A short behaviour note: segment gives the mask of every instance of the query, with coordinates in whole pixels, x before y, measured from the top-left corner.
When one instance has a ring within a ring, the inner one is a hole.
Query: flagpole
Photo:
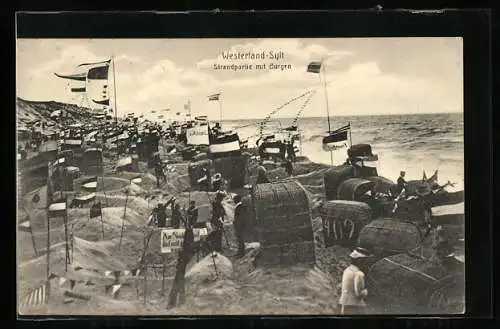
[[[350,122],[348,122],[349,129],[349,133],[350,147],[352,147],[352,138],[350,126]]]
[[[218,97],[218,101],[220,109],[220,120],[222,124],[222,104],[220,98],[220,94]]]
[[[320,84],[321,82],[321,72],[323,72],[323,83],[325,95],[326,105],[327,116],[329,133],[331,132],[331,126],[330,119],[329,106],[328,93],[326,87],[326,78],[324,66],[324,57],[321,62],[320,73],[319,75],[320,79]]]
[[[115,122],[117,125],[117,111],[116,94],[116,84],[115,73],[115,69],[114,54],[112,55],[113,71],[113,77],[114,95],[114,99],[115,117]]]
[[[324,58],[322,58],[321,63],[319,75],[320,81],[321,84],[321,72],[323,72],[323,84],[325,96],[326,106],[327,116],[328,128],[328,132],[330,135],[331,129],[330,116],[329,109],[329,105],[328,94],[326,86],[326,78],[324,66]],[[333,153],[330,149],[330,153],[331,165],[333,165]]]

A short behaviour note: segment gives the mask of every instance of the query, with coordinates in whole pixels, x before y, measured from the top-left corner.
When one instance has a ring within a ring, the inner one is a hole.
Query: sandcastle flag
[[[208,96],[210,102],[211,101],[218,101],[220,96],[220,93],[215,93],[217,94],[213,94]]]
[[[322,64],[322,62],[313,62],[309,63],[307,68],[307,72],[314,73],[320,73]]]

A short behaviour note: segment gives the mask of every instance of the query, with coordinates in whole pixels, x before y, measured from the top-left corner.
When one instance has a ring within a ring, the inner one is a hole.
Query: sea
[[[378,161],[373,164],[377,167],[379,175],[394,180],[398,178],[400,171],[406,171],[406,180],[413,180],[422,179],[424,170],[428,178],[437,170],[439,183],[443,184],[449,181],[455,185],[450,190],[464,190],[464,130],[462,113],[449,113],[445,114],[421,114],[366,116],[351,116],[335,117],[330,119],[332,130],[350,123],[352,144],[371,144],[373,154],[378,154]],[[339,165],[347,159],[347,148],[339,149],[331,153],[322,149],[322,139],[328,130],[328,122],[326,117],[300,118],[296,123],[300,131],[301,139],[298,143],[301,155],[316,163],[330,164]],[[223,127],[238,132],[240,139],[248,139],[250,147],[254,146],[259,135],[258,124],[261,120],[233,120],[223,122]],[[272,133],[291,124],[294,119],[284,118],[278,118],[266,123],[266,133]]]

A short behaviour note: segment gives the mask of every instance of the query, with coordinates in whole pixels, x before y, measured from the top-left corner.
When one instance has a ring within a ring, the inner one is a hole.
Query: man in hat
[[[342,278],[342,289],[339,301],[341,308],[341,314],[345,315],[356,314],[363,314],[366,306],[365,299],[368,294],[368,292],[365,286],[365,275],[362,270],[365,264],[365,261],[372,256],[366,249],[357,247],[350,255],[351,263],[344,271]]]
[[[400,171],[400,175],[398,179],[397,180],[397,189],[396,194],[399,195],[401,194],[404,189],[406,189],[407,183],[405,180],[405,171]]]
[[[187,211],[187,224],[193,227],[196,223],[198,218],[198,210],[195,206],[195,201],[190,201],[190,205]]]
[[[180,208],[180,205],[176,203],[174,207],[174,209],[172,213],[172,228],[174,229],[178,229],[180,228],[180,224],[183,220]]]
[[[156,217],[157,219],[157,226],[163,228],[167,226],[166,219],[167,219],[166,210],[166,205],[162,204],[164,203],[159,203],[157,207]]]
[[[225,216],[225,211],[222,205],[222,201],[224,197],[224,193],[218,191],[216,195],[216,199],[212,204],[212,217],[210,221],[214,231],[211,233],[212,249],[219,252],[222,250],[223,221]]]
[[[240,195],[236,195],[232,200],[236,203],[234,214],[234,225],[235,233],[237,240],[238,244],[238,248],[237,257],[243,257],[245,253],[244,235],[243,235],[246,224],[246,211],[245,207],[242,203],[242,199]]]

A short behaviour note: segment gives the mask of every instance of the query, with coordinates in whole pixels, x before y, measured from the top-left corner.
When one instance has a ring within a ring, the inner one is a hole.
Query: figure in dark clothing
[[[169,295],[168,308],[174,307],[177,305],[181,305],[185,303],[185,279],[186,269],[189,262],[191,258],[195,255],[196,251],[194,239],[193,227],[185,223],[186,228],[183,242],[181,251],[179,253],[177,264],[176,273],[171,291]]]
[[[268,182],[270,182],[267,176],[267,172],[263,165],[261,164],[257,169],[258,174],[257,175],[257,179],[256,184],[270,183]]]
[[[152,161],[154,164],[155,175],[157,182],[157,187],[160,187],[160,180],[162,180],[165,184],[166,182],[166,176],[164,170],[163,165],[160,158],[159,154],[155,154],[152,160]]]
[[[172,213],[172,228],[177,229],[181,228],[180,227],[180,224],[183,219],[182,220],[182,216],[179,204],[175,204],[174,209]]]
[[[200,179],[198,179],[198,182],[200,186],[200,189],[205,191],[209,191],[210,181],[210,177],[208,169],[206,167],[202,167],[200,175]]]
[[[398,196],[406,187],[406,183],[407,184],[404,178],[405,176],[405,171],[401,171],[400,174],[399,178],[397,180],[397,192]]]
[[[296,160],[295,150],[294,147],[293,142],[289,142],[286,144],[287,150],[287,155],[289,160],[293,162]]]
[[[246,211],[245,207],[242,203],[242,199],[238,194],[233,199],[236,204],[234,216],[234,225],[235,233],[237,240],[238,244],[238,248],[237,257],[243,257],[245,253],[244,234],[246,223]]]
[[[210,239],[211,243],[211,251],[221,252],[222,248],[223,221],[225,216],[225,211],[222,205],[223,195],[222,193],[217,193],[216,199],[212,204],[212,217],[210,221],[212,226],[213,230],[210,235],[211,235]]]
[[[157,214],[157,226],[163,228],[167,226],[167,220],[166,222],[167,217],[166,210],[166,205],[165,205],[161,203],[159,205],[158,203],[157,211],[156,216]]]
[[[187,217],[188,225],[194,227],[197,221],[198,217],[198,210],[195,206],[195,201],[191,201],[190,204],[190,205],[187,211]]]
[[[284,164],[285,169],[287,173],[287,174],[289,177],[293,175],[293,165],[291,160],[289,159],[287,159]]]
[[[219,173],[218,173],[214,175],[213,184],[213,191],[218,191],[222,190],[222,175]]]

